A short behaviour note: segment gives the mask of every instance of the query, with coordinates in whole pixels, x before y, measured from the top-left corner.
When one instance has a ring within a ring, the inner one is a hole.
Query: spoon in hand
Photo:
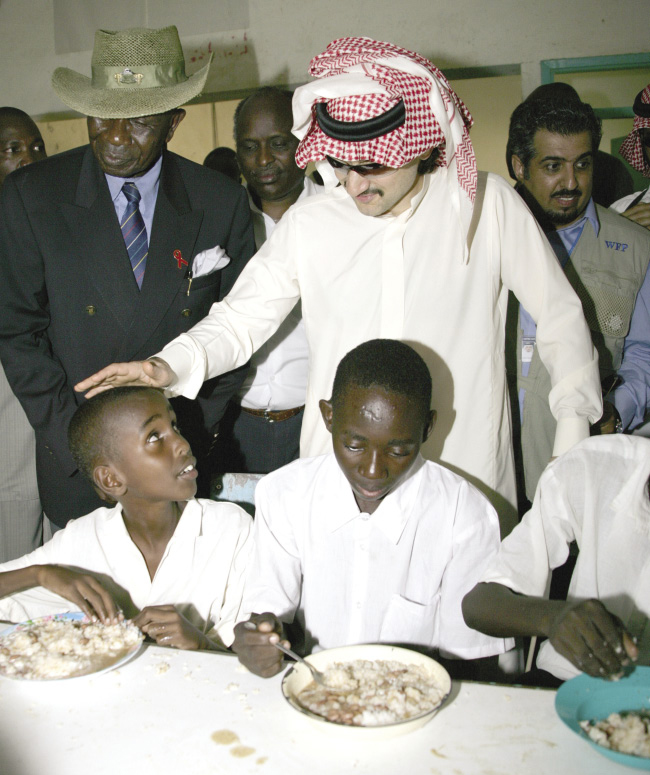
[[[322,686],[327,686],[325,679],[325,675],[314,667],[311,664],[289,648],[285,647],[279,643],[274,643],[275,647],[298,662],[304,664],[311,673],[314,681]]]

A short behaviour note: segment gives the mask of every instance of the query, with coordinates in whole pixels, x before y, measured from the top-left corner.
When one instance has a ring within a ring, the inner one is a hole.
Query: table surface
[[[0,678],[0,774],[7,775],[127,775],[131,773],[184,775],[301,773],[305,775],[349,773],[429,775],[577,775],[584,772],[593,775],[633,772],[599,755],[563,725],[554,711],[555,691],[455,681],[450,698],[436,716],[423,728],[397,738],[363,741],[338,729],[334,736],[300,715],[288,705],[281,694],[281,675],[266,680],[248,673],[232,655],[181,651],[148,646],[129,663],[112,672],[64,681],[30,682]]]

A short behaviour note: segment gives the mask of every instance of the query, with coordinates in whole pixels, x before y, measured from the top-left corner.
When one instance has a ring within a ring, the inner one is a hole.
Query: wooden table
[[[609,775],[631,771],[600,756],[565,727],[554,712],[554,691],[457,681],[447,703],[428,725],[408,735],[369,743],[326,733],[287,705],[280,691],[281,675],[265,681],[247,672],[233,656],[201,652],[185,652],[149,646],[129,663],[112,672],[67,681],[32,683],[0,678],[0,774],[5,775],[181,775],[236,774],[337,775],[348,773],[427,775]]]

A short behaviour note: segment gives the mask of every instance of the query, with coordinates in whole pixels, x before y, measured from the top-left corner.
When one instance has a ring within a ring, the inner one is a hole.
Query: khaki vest
[[[601,380],[616,372],[621,363],[625,338],[628,332],[637,294],[643,282],[650,257],[650,232],[611,211],[596,205],[601,230],[597,236],[588,220],[571,257],[565,267],[566,275],[581,301],[594,344],[598,352]],[[521,387],[526,391],[521,432],[521,450],[516,450],[516,456],[523,469],[526,496],[532,501],[538,481],[552,454],[556,422],[549,409],[550,377],[535,348],[527,377],[521,375],[522,330],[519,324],[518,305],[510,303],[508,315],[507,367],[511,392],[512,415],[520,416],[517,393]],[[517,390],[513,390],[515,373]],[[516,344],[513,338],[516,325]]]

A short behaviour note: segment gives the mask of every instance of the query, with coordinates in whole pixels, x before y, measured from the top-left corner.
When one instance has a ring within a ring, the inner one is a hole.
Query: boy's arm
[[[98,619],[103,623],[117,622],[120,616],[120,612],[111,596],[94,577],[61,566],[45,564],[41,565],[34,564],[23,568],[0,572],[0,599],[39,586],[43,587],[75,604],[92,622]]]
[[[566,658],[581,671],[597,677],[616,675],[632,660],[637,658],[637,648],[620,620],[609,612],[600,601],[593,599],[577,602],[556,601],[532,596],[517,594],[504,585],[495,583],[480,583],[464,597],[462,605],[463,615],[468,626],[490,635],[498,637],[521,636],[546,636],[557,652]]]

